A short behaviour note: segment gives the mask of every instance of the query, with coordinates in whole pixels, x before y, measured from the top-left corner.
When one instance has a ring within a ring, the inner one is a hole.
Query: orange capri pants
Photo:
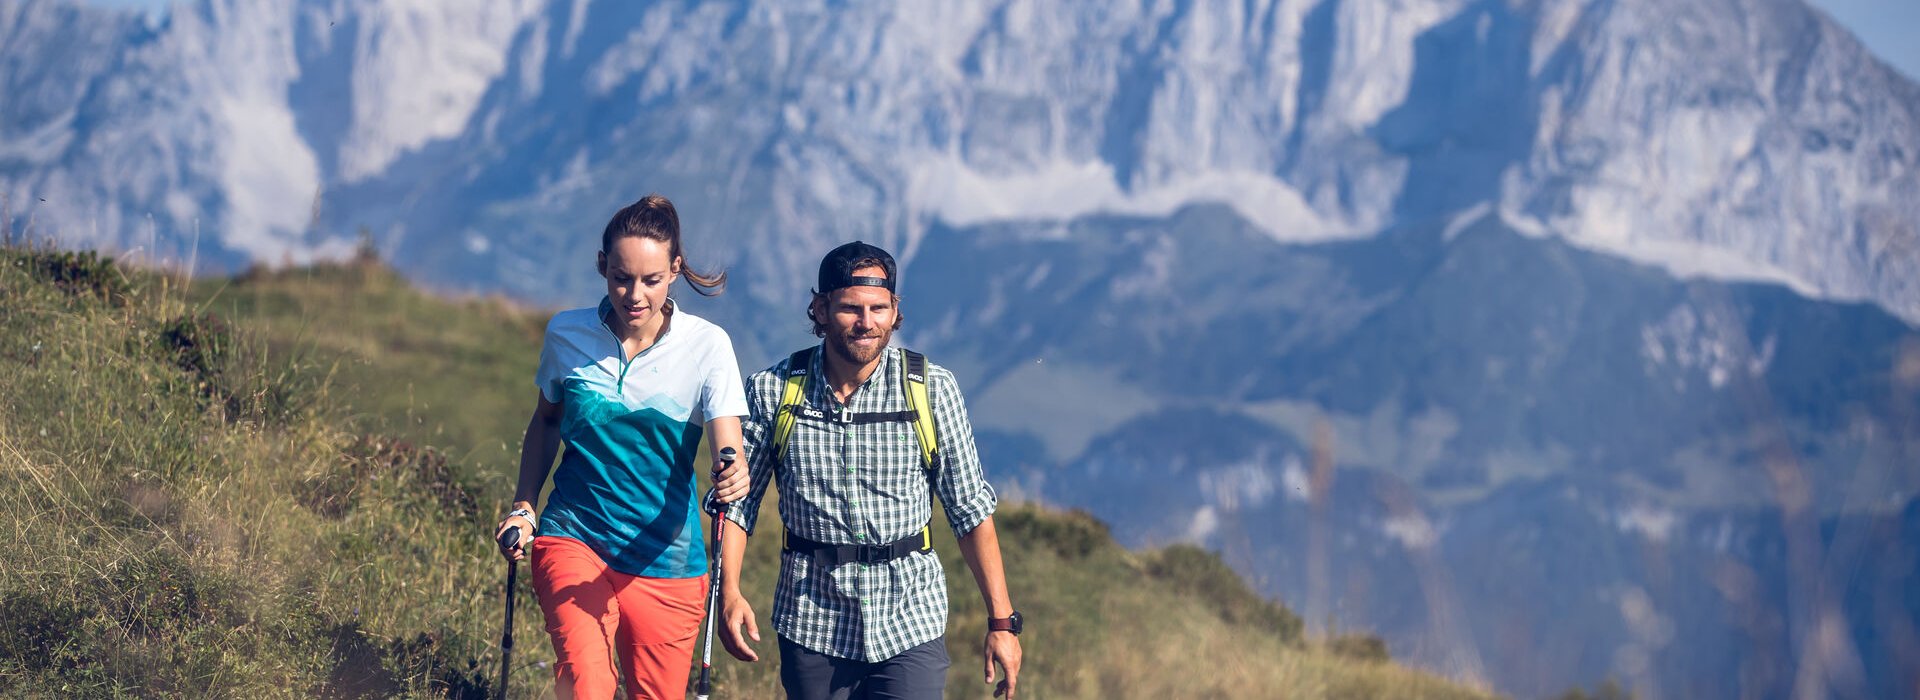
[[[540,535],[534,539],[531,554],[535,588],[557,658],[555,666],[556,695],[561,698],[613,698],[616,687],[615,657],[621,669],[629,697],[635,698],[684,698],[697,636],[706,603],[707,577],[676,579],[632,576],[610,569],[594,551],[576,539]]]

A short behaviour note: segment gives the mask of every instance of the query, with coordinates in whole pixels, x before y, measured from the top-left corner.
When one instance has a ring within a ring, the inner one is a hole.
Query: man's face
[[[889,343],[895,326],[898,312],[893,294],[885,288],[870,286],[850,286],[826,295],[824,312],[827,328],[826,343],[831,351],[850,363],[863,366],[876,360]],[[884,269],[876,265],[854,270],[853,276],[886,277]]]

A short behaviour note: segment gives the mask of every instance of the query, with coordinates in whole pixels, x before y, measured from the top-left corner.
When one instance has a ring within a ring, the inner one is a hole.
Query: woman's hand
[[[738,416],[725,416],[708,421],[709,446],[713,468],[713,501],[719,504],[731,504],[747,496],[751,488],[748,463],[743,452],[741,424]]]
[[[514,514],[507,517],[500,522],[494,535],[494,541],[500,549],[503,558],[511,562],[518,562],[525,556],[526,548],[535,529],[535,523],[529,518],[522,515]],[[501,539],[509,528],[519,528],[519,535],[511,547],[504,546]],[[520,504],[516,504],[516,508],[526,508]]]
[[[715,500],[722,504],[730,504],[745,496],[751,486],[748,467],[742,460],[716,462],[718,466],[714,474]]]

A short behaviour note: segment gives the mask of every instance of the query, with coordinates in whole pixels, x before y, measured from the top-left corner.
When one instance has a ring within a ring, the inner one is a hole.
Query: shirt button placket
[[[860,452],[850,448],[846,460],[849,483],[849,492],[855,494],[859,493],[859,481],[857,475],[857,463]],[[855,540],[865,545],[864,528],[864,520],[858,511],[860,503],[857,495],[850,497],[850,506],[853,512],[852,522],[856,531]],[[862,597],[861,601],[863,609],[870,605],[865,593],[869,588],[866,571],[871,566],[864,561],[861,565]],[[849,431],[851,436],[852,430],[850,426]]]
[[[839,458],[842,463],[851,466],[851,455],[850,450],[852,429],[850,424],[843,422],[836,429],[839,440]],[[851,529],[859,530],[857,511],[855,507],[858,501],[850,502],[847,512],[846,521]],[[848,407],[842,406],[842,410]]]

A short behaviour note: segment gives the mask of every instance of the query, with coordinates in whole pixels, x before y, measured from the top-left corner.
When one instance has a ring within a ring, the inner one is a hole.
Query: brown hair
[[[617,212],[608,223],[603,233],[601,253],[610,253],[613,242],[628,236],[640,237],[667,244],[670,259],[681,260],[681,270],[690,286],[701,295],[714,296],[723,291],[728,276],[724,269],[714,273],[698,273],[685,261],[682,249],[680,224],[675,207],[666,197],[658,194],[649,194]]]
[[[807,317],[812,323],[812,333],[817,337],[824,338],[827,332],[826,322],[815,314],[815,307],[825,308],[826,300],[826,294],[815,290],[806,310]],[[856,271],[868,267],[879,267],[885,269],[886,265],[881,259],[874,257],[865,257],[856,260],[848,269]],[[892,298],[896,315],[892,330],[897,331],[902,325],[905,316],[899,310],[899,296],[895,293]]]

